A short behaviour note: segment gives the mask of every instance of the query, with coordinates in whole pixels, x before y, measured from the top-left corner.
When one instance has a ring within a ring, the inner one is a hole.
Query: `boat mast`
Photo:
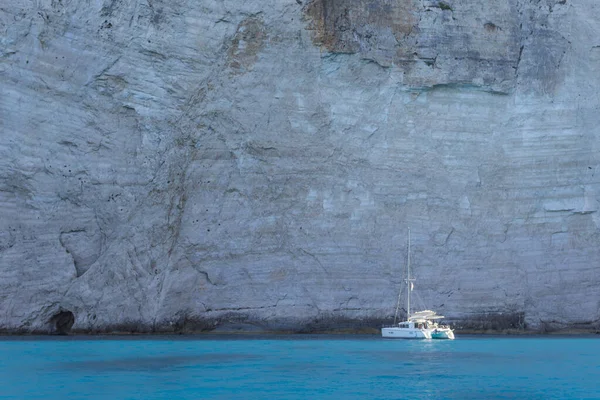
[[[412,282],[415,279],[410,278],[410,226],[408,232],[408,238],[407,261],[407,277],[405,280],[407,284],[407,322],[410,317],[410,293],[412,289]],[[396,310],[394,318],[394,326],[396,323],[399,309],[401,294],[400,290],[398,297]]]
[[[411,247],[410,232],[410,226],[408,229],[408,239],[407,262],[407,277],[406,281],[407,285],[407,322],[410,318],[410,301],[412,288],[413,286],[412,281],[414,281],[415,280],[410,277],[410,251]]]
[[[395,312],[394,321],[394,325],[396,324],[399,308],[401,297],[401,289],[398,294],[397,305]],[[410,288],[408,287],[410,286],[408,278],[410,277],[408,272],[407,276],[407,280],[406,278],[405,280],[407,284],[407,292]],[[409,242],[408,240],[409,246],[409,251],[410,249],[410,227],[409,230]],[[410,294],[409,296],[408,305],[410,305]],[[410,264],[410,257],[408,261]]]
[[[397,302],[397,306],[395,312],[394,321],[394,325],[396,324],[398,312],[399,310],[400,301],[401,297],[401,291],[400,289],[398,296]]]

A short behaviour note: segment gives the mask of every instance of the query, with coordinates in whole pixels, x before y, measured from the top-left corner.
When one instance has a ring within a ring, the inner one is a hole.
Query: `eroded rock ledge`
[[[149,324],[143,321],[131,321],[118,324],[108,324],[86,329],[72,329],[76,318],[71,311],[62,310],[51,317],[46,328],[31,331],[26,329],[10,330],[0,330],[0,334],[56,334],[60,335],[79,334],[170,334],[229,333],[292,333],[299,334],[322,333],[364,333],[379,334],[379,327],[392,323],[390,319],[365,318],[361,319],[341,317],[334,313],[311,319],[301,320],[294,318],[279,318],[275,320],[262,320],[243,313],[229,312],[216,317],[178,316],[158,324]],[[600,334],[600,321],[584,321],[573,324],[567,324],[556,321],[542,321],[534,328],[527,326],[524,313],[483,313],[465,320],[446,321],[458,332],[467,333],[508,334],[576,334]]]

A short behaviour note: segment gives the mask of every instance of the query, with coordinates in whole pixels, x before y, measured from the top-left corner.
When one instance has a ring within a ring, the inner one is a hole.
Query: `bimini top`
[[[422,311],[416,312],[411,315],[409,319],[409,320],[413,321],[418,320],[426,320],[441,319],[445,318],[443,317],[445,316],[437,315],[435,311],[429,310],[424,310]]]

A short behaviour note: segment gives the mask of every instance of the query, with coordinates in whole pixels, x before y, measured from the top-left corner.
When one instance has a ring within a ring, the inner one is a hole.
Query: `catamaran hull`
[[[402,339],[431,339],[431,332],[426,330],[405,328],[389,327],[391,328],[382,328],[381,332],[383,338]]]
[[[455,339],[454,332],[450,329],[436,329],[431,332],[431,338],[434,339],[451,339],[449,340]]]

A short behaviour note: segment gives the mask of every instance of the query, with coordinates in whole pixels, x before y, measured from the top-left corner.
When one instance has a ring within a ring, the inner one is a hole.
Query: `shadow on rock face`
[[[60,335],[65,335],[69,333],[75,321],[74,315],[71,311],[65,310],[67,311],[61,311],[54,315],[49,321],[52,327],[53,332]]]

